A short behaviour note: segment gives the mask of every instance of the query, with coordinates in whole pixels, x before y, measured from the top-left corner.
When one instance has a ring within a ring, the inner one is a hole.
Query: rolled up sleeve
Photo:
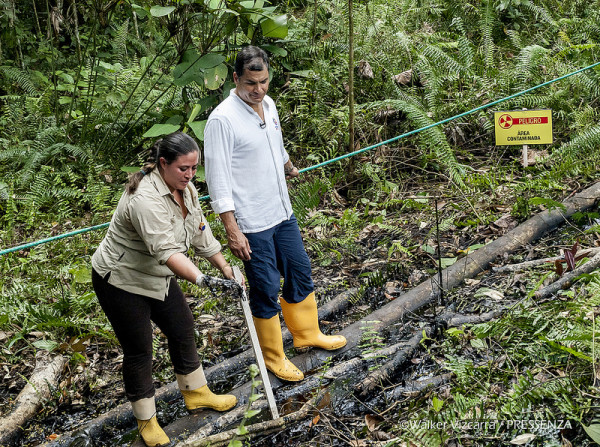
[[[192,241],[192,245],[194,248],[197,255],[207,258],[212,256],[220,252],[222,247],[220,242],[214,237],[209,225],[205,222],[204,230],[198,232],[194,237]]]
[[[232,155],[234,144],[234,132],[229,128],[228,124],[219,119],[209,119],[205,129],[204,149],[205,163],[205,174],[211,200],[211,206],[215,213],[219,214],[230,211],[235,211],[235,207],[232,192]]]
[[[136,230],[140,237],[144,242],[151,256],[155,258],[161,265],[166,263],[171,256],[176,253],[181,252],[181,246],[177,244],[173,230],[173,224],[172,217],[165,205],[159,201],[153,201],[139,197],[135,197],[129,204],[129,211],[131,224]]]

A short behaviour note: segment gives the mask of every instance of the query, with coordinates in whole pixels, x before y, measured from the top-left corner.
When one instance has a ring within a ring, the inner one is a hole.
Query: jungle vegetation
[[[520,222],[600,178],[600,69],[596,67],[474,113],[464,113],[596,63],[600,61],[600,11],[596,3],[579,0],[357,0],[353,2],[306,0],[0,0],[0,249],[109,221],[128,173],[139,168],[153,139],[181,128],[202,143],[206,116],[232,89],[232,63],[239,48],[249,43],[261,46],[271,55],[271,96],[277,101],[287,148],[297,167],[306,168],[458,115],[456,119],[309,172],[292,185],[294,205],[313,263],[320,271],[360,265],[355,274],[321,288],[378,287],[381,264],[366,262],[378,256],[407,277],[418,268],[426,271],[421,254],[434,253],[436,229],[443,235],[445,264],[486,241],[481,232],[503,216]],[[407,415],[422,420],[458,420],[482,416],[516,420],[550,417],[572,421],[572,430],[540,432],[529,445],[585,445],[600,441],[598,390],[600,356],[594,343],[600,298],[600,275],[592,274],[557,301],[539,304],[526,299],[500,320],[454,331],[426,344],[427,356],[454,374],[452,389],[445,394],[430,393],[411,404],[392,406],[385,428],[399,439],[389,445],[446,445],[450,436],[425,427],[400,425]],[[0,256],[0,365],[7,373],[41,349],[68,353],[73,370],[91,363],[84,348],[90,340],[115,348],[117,343],[97,303],[90,283],[90,256],[104,234],[101,230]],[[519,146],[494,146],[494,110],[552,109],[554,144],[530,148],[536,163],[522,167]],[[599,216],[594,212],[578,215],[568,243],[597,244]],[[473,362],[463,356],[465,349],[500,349],[508,360],[500,367]],[[57,392],[47,411],[81,398],[75,380]],[[201,312],[237,313],[207,296]],[[549,270],[529,272],[526,294],[545,279]],[[166,358],[156,366],[158,381],[173,380]],[[349,76],[349,17],[353,20],[353,76]],[[19,391],[5,379],[0,388],[3,401]],[[201,169],[195,182],[201,193],[207,193]],[[511,441],[517,432],[503,431],[498,440]],[[209,217],[217,235],[223,236],[217,217]],[[369,433],[358,430],[347,436],[359,440]],[[433,211],[441,210],[437,228]],[[101,385],[88,383],[89,393]],[[203,295],[191,285],[188,292]]]

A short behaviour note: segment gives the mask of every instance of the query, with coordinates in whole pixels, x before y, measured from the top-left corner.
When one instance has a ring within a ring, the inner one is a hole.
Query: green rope
[[[405,133],[379,143],[334,158],[300,170],[301,173],[323,167],[327,165],[362,153],[429,129],[488,108],[500,103],[513,99],[538,89],[580,73],[600,65],[600,61],[584,68],[575,71],[543,83],[522,91],[487,104],[478,107],[465,112],[437,122]],[[33,247],[38,245],[84,233],[109,227],[109,223],[106,223],[40,240],[0,251],[0,256]],[[211,197],[207,196],[199,197],[199,200],[207,200]]]

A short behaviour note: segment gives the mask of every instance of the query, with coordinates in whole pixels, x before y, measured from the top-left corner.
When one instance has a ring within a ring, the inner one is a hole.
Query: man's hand
[[[251,259],[250,255],[252,252],[249,243],[247,239],[241,231],[237,231],[227,232],[228,246],[231,251],[235,256],[244,261],[247,261]]]
[[[232,211],[230,211],[219,214],[225,228],[227,236],[229,249],[235,256],[244,261],[250,260],[250,255],[252,252],[248,240],[240,230],[236,220]]]
[[[292,160],[288,160],[284,165],[284,171],[286,180],[288,180],[297,177],[299,174],[299,170],[295,167],[291,161]]]

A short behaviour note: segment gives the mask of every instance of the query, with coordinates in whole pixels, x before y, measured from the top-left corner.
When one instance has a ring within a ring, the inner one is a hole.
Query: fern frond
[[[549,53],[549,50],[538,45],[531,45],[521,49],[521,51],[517,58],[518,62],[516,68],[516,78],[518,79],[520,88],[526,88],[530,86],[532,80],[539,79],[539,71],[543,61]]]
[[[113,42],[113,48],[116,50],[113,57],[115,61],[125,65],[128,58],[127,55],[127,45],[129,30],[129,19],[126,19],[121,25],[117,27]]]
[[[36,96],[40,93],[37,88],[33,83],[31,79],[31,75],[27,71],[21,70],[15,67],[0,66],[0,72],[5,76],[8,81],[13,83],[17,85],[20,89],[30,96]]]
[[[493,32],[496,21],[495,8],[492,0],[485,0],[484,14],[480,22],[480,30],[482,38],[481,45],[480,47],[483,55],[483,59],[487,68],[492,67],[494,62],[494,55],[495,47],[493,39]]]
[[[467,167],[458,162],[450,146],[442,129],[438,126],[434,126],[418,134],[421,144],[426,147],[428,152],[434,154],[439,165],[458,186],[464,186],[463,180]],[[369,104],[369,108],[377,108],[390,107],[404,112],[409,120],[414,124],[415,128],[423,128],[434,124],[434,121],[428,116],[428,112],[423,107],[415,98],[402,94],[405,98],[401,100],[388,100]]]

